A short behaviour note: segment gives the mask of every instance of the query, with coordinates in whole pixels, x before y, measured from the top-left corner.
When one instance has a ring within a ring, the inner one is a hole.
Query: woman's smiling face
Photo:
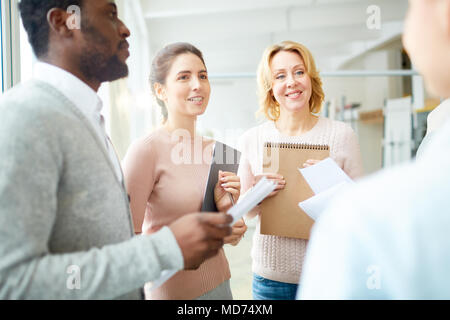
[[[170,114],[176,113],[187,116],[197,116],[204,113],[209,101],[211,89],[206,68],[200,58],[194,54],[187,53],[177,56],[173,62],[163,87],[164,95],[164,101]]]
[[[311,79],[307,72],[304,61],[298,53],[290,51],[280,51],[273,56],[270,65],[273,79],[272,84],[272,88],[273,94],[280,107],[292,112],[300,111],[304,108],[309,109],[309,104],[312,93]]]

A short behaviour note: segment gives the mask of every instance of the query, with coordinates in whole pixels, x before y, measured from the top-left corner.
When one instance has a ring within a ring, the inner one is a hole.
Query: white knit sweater
[[[352,178],[356,178],[362,175],[362,161],[357,137],[351,127],[344,123],[320,117],[318,123],[309,131],[299,136],[285,136],[279,132],[271,120],[249,130],[239,138],[239,148],[242,153],[241,164],[238,174],[241,178],[242,194],[252,187],[254,176],[263,173],[262,166],[263,147],[265,142],[306,143],[311,144],[325,144],[330,146],[330,157]],[[253,239],[252,258],[253,262],[252,271],[265,278],[276,281],[297,284],[300,278],[308,240],[265,235],[260,234],[260,225],[259,214],[257,226]]]

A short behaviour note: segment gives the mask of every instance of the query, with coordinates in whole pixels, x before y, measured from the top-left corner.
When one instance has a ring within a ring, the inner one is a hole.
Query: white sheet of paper
[[[264,177],[251,189],[246,193],[244,197],[238,201],[239,202],[229,209],[228,214],[232,215],[234,219],[231,225],[233,225],[247,213],[259,204],[263,200],[272,192],[274,191],[277,185]]]
[[[233,222],[229,225],[233,225],[247,213],[255,207],[271,193],[276,188],[276,184],[268,180],[265,177],[258,182],[239,202],[229,209],[228,214],[233,215]],[[159,287],[173,276],[179,271],[176,270],[164,270],[161,274],[160,278],[152,282],[152,286],[148,289],[152,291]]]
[[[326,208],[330,202],[344,187],[349,185],[349,182],[344,181],[306,200],[301,202],[298,204],[301,209],[310,216],[313,220],[317,220]]]
[[[316,195],[334,186],[343,182],[352,182],[352,179],[338,166],[334,160],[330,158],[326,158],[315,165],[305,168],[299,170],[313,191]]]

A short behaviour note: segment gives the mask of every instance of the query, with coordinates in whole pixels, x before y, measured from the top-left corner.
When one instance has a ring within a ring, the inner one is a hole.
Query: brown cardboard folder
[[[263,168],[263,173],[278,173],[282,175],[286,182],[285,188],[279,192],[276,196],[265,199],[261,204],[261,234],[305,239],[309,239],[311,228],[314,222],[298,205],[298,203],[312,197],[314,193],[298,169],[303,167],[303,163],[310,159],[318,160],[322,160],[329,157],[329,147],[325,145],[295,144],[289,143],[277,143],[267,142],[264,147]]]

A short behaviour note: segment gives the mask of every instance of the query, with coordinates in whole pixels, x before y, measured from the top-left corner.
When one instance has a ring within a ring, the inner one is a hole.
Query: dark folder
[[[206,187],[204,194],[204,198],[201,210],[203,212],[218,212],[214,199],[214,188],[218,181],[218,175],[220,170],[223,171],[232,172],[236,174],[238,170],[241,153],[237,150],[227,145],[217,141],[214,147],[212,162],[211,164]]]

